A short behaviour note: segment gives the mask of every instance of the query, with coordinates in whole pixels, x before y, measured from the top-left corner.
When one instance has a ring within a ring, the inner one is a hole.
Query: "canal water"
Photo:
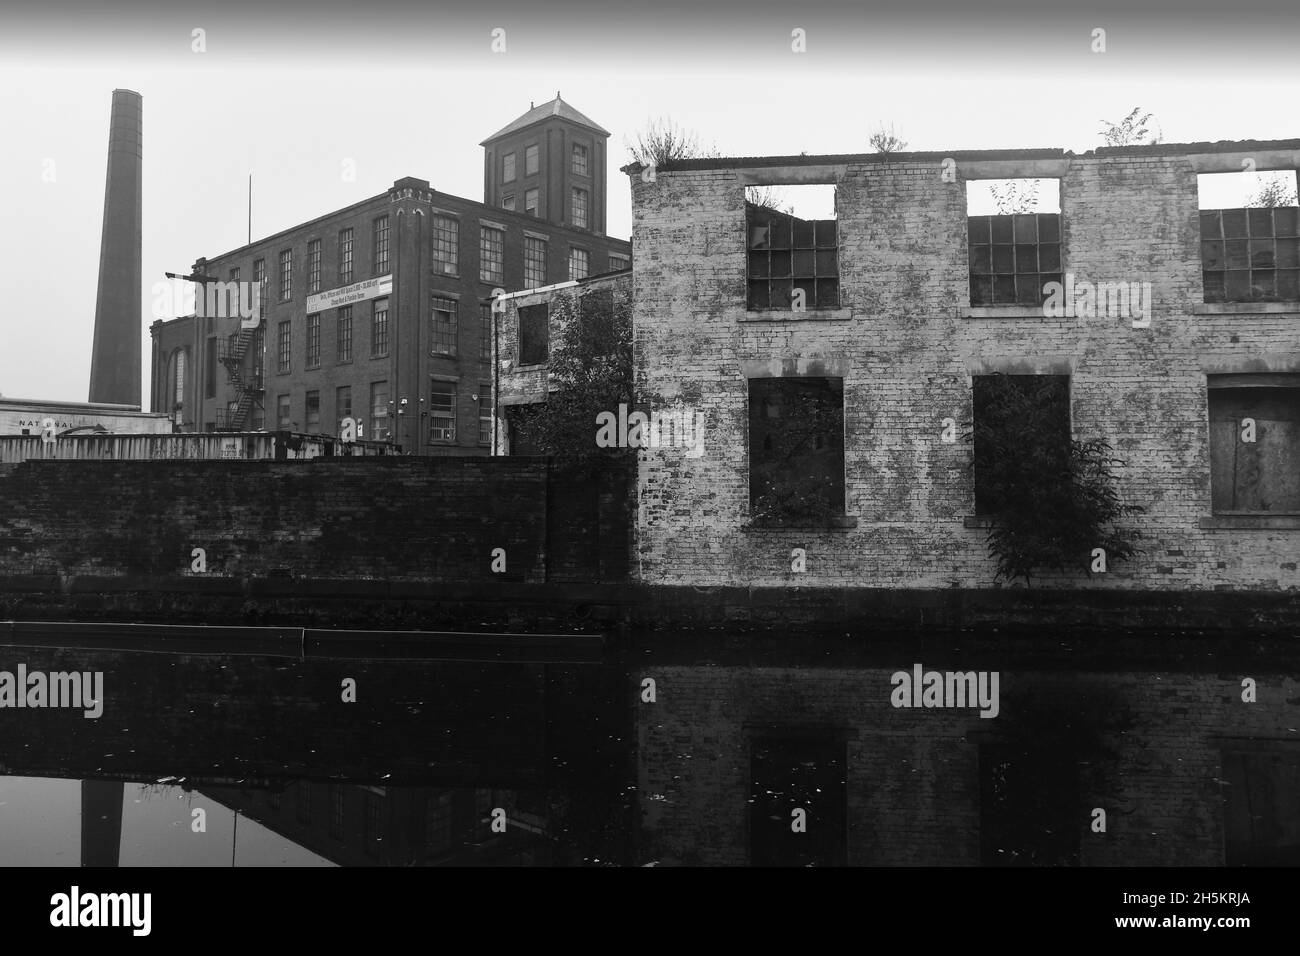
[[[217,632],[202,651],[0,644],[0,865],[78,866],[674,866],[960,865],[964,866],[1295,865],[1300,862],[1300,689],[1294,664],[1236,653],[1198,653],[1195,636],[1184,637],[1173,668],[1047,646],[1031,654],[967,636],[881,646],[868,654],[853,641],[800,642],[799,653],[742,646],[722,635],[670,643],[649,635],[587,655],[503,655],[489,645],[477,659],[438,660],[437,649],[387,655],[226,652]],[[93,705],[57,698],[74,672],[99,691]],[[22,708],[5,690],[15,691],[20,665],[29,689]],[[32,697],[32,675],[46,675],[47,691]]]

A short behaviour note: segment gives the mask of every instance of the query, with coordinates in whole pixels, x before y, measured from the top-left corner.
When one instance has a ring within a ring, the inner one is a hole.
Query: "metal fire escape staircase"
[[[256,338],[257,330],[262,327],[260,323],[254,328],[244,327],[220,342],[218,359],[227,371],[229,380],[238,397],[237,407],[226,415],[221,431],[247,431],[248,419],[255,404],[262,406],[262,396],[264,392],[263,379],[260,357],[246,379],[241,367],[245,356]]]

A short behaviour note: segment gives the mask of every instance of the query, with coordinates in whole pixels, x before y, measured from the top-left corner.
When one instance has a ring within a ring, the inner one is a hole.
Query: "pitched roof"
[[[558,92],[555,99],[531,109],[479,144],[484,145],[499,138],[527,127],[550,117],[559,117],[607,136],[609,132],[562,100]]]

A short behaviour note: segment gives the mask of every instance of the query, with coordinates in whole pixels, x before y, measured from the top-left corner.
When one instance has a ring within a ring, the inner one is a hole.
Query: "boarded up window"
[[[1289,747],[1269,752],[1225,752],[1223,756],[1223,781],[1225,785],[1225,863],[1229,866],[1300,866],[1300,753]]]
[[[751,379],[749,383],[749,439],[751,516],[757,520],[792,521],[817,521],[844,514],[843,380],[839,378],[804,377]]]
[[[1208,385],[1212,502],[1214,513],[1300,513],[1300,376],[1211,376]],[[1246,387],[1254,381],[1259,387]]]

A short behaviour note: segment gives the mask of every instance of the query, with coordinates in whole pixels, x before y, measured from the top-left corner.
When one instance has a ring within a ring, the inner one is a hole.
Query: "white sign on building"
[[[306,312],[310,314],[357,302],[392,294],[392,273],[384,276],[375,277],[342,287],[308,296],[306,302]]]

